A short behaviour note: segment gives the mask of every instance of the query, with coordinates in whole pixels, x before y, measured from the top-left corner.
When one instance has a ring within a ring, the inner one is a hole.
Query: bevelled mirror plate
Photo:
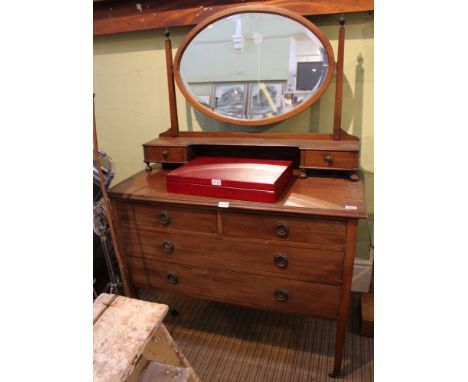
[[[303,110],[317,100],[329,84],[334,68],[333,53],[329,42],[315,25],[306,19],[291,12],[272,7],[247,7],[237,10],[225,11],[206,20],[195,28],[181,45],[175,60],[175,75],[179,88],[194,107],[206,114],[219,120],[244,125],[262,125],[283,120]]]

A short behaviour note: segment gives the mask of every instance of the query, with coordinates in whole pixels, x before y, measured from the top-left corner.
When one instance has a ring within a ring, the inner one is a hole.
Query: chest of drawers
[[[112,188],[109,193],[123,259],[122,270],[131,288],[147,287],[256,308],[267,309],[337,320],[335,371],[339,372],[345,335],[358,219],[366,217],[363,201],[363,181],[354,182],[334,177],[310,177],[305,179],[295,178],[283,197],[277,203],[260,203],[230,200],[228,208],[218,207],[218,200],[213,198],[167,193],[165,185],[167,170],[159,169],[148,173],[143,171]]]

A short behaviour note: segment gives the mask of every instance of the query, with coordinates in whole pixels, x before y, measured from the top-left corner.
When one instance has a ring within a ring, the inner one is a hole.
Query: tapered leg
[[[348,317],[349,303],[351,292],[352,275],[353,271],[357,232],[357,227],[358,221],[354,219],[348,221],[345,253],[343,273],[343,283],[337,323],[336,338],[334,364],[333,370],[330,374],[330,377],[334,378],[340,376],[345,340],[347,327]]]

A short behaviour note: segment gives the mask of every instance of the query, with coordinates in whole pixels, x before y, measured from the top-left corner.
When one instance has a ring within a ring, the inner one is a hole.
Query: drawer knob
[[[162,155],[164,159],[167,159],[169,155],[169,151],[166,149],[162,151]]]
[[[282,253],[278,253],[274,256],[273,260],[274,264],[278,267],[281,268],[287,268],[288,264],[288,256]]]
[[[288,300],[288,294],[285,290],[281,289],[276,289],[273,294],[276,300],[280,302],[284,302]]]
[[[281,237],[285,237],[288,236],[289,232],[289,228],[287,224],[283,222],[278,222],[275,227],[275,231],[277,235]]]
[[[330,155],[326,155],[325,158],[324,158],[328,165],[332,165],[333,163],[333,157]]]
[[[177,284],[178,282],[178,278],[176,274],[174,273],[168,273],[167,275],[167,279],[169,283],[173,284]]]
[[[168,240],[164,240],[162,244],[162,248],[164,252],[168,253],[172,253],[174,249],[174,246],[172,242]]]
[[[159,215],[159,220],[162,225],[169,225],[171,218],[170,220],[170,215],[166,212],[161,212]]]

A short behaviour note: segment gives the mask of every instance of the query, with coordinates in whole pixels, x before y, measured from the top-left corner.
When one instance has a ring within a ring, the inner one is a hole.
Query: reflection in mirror
[[[190,94],[202,105],[220,115],[241,120],[259,120],[269,118],[286,113],[309,99],[320,90],[329,70],[328,56],[322,43],[313,32],[297,21],[277,14],[261,13],[239,13],[216,21],[201,30],[188,45],[183,53],[180,63],[180,76]]]

